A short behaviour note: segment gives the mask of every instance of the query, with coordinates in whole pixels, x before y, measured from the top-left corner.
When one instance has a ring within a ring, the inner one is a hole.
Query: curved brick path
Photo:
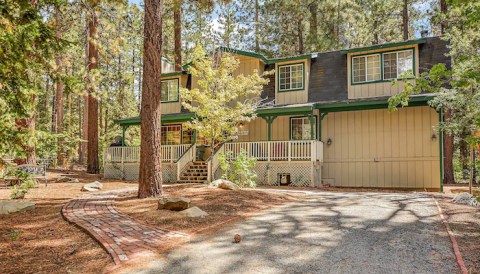
[[[98,194],[92,194],[84,195],[79,198],[71,200],[62,207],[62,214],[66,220],[77,225],[86,231],[99,242],[112,257],[116,265],[142,253],[150,253],[155,252],[153,248],[172,238],[189,236],[178,232],[169,231],[139,223],[130,217],[117,211],[113,205],[114,198],[120,193],[128,191],[130,189],[113,191]]]

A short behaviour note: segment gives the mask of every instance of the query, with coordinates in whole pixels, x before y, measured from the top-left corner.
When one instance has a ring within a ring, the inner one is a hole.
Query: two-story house
[[[392,83],[409,71],[416,75],[431,68],[434,64],[443,63],[450,67],[450,59],[445,56],[447,49],[446,42],[436,37],[336,51],[314,53],[291,57],[270,59],[256,53],[224,48],[218,49],[235,55],[241,61],[237,73],[244,74],[274,70],[268,85],[264,86],[262,96],[272,103],[258,110],[256,119],[241,126],[235,139],[222,145],[208,159],[200,159],[195,149],[202,140],[182,125],[196,115],[183,109],[179,100],[179,87],[196,88],[196,79],[186,72],[165,72],[162,77],[162,153],[165,163],[163,167],[165,181],[204,181],[216,179],[221,173],[218,162],[219,153],[228,151],[233,159],[242,149],[256,159],[257,184],[272,185],[359,187],[417,189],[438,190],[442,188],[442,136],[435,127],[443,115],[428,105],[431,94],[422,94],[412,98],[409,105],[394,112],[388,112],[388,98],[402,90],[403,82]],[[134,180],[138,178],[139,148],[131,147],[119,147],[105,149],[105,177],[120,177]],[[126,131],[128,127],[141,124],[138,116],[115,121]]]

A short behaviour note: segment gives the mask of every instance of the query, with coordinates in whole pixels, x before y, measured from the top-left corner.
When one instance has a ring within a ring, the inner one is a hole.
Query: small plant
[[[257,175],[254,169],[256,163],[256,159],[252,157],[248,157],[247,153],[242,149],[235,160],[228,160],[229,156],[232,152],[226,153],[228,154],[223,153],[219,155],[220,167],[223,171],[222,177],[227,180],[231,181],[241,187],[255,188],[256,184],[255,180]]]
[[[16,241],[19,237],[21,233],[21,230],[16,229],[14,230],[13,230],[6,234],[6,237],[11,240],[14,241]]]
[[[12,199],[23,199],[28,192],[30,188],[32,188],[36,186],[36,184],[29,173],[26,172],[21,170],[14,170],[8,175],[14,175],[18,180],[22,182],[21,184],[17,186],[17,185],[14,186],[10,195],[11,200]]]

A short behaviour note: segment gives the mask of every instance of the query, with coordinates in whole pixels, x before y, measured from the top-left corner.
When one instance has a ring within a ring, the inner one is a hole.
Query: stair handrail
[[[188,163],[194,160],[196,153],[196,143],[193,143],[174,163],[176,164],[177,168],[177,181],[180,180],[181,173],[183,172]]]
[[[218,147],[218,149],[214,151],[210,157],[208,158],[207,163],[208,172],[208,176],[207,178],[209,182],[213,181],[214,173],[216,169],[219,165],[219,161],[218,159],[219,155],[218,152],[221,152],[219,151],[224,150],[224,144],[227,142],[222,142]]]

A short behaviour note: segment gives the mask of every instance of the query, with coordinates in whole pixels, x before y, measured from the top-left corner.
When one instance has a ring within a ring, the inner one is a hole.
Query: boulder
[[[87,191],[91,192],[100,190],[104,187],[103,186],[100,182],[96,181],[93,182],[88,184],[86,184],[82,187],[81,191]]]
[[[453,202],[459,204],[475,206],[480,206],[480,203],[477,201],[476,197],[466,192],[465,192],[458,195],[453,198]]]
[[[210,187],[221,188],[221,189],[232,190],[239,190],[240,188],[239,186],[230,181],[223,179],[217,179],[209,184]]]
[[[64,176],[62,176],[56,179],[57,184],[58,183],[80,183],[79,179],[75,178],[68,177]]]
[[[182,197],[176,198],[169,198],[163,197],[165,198],[160,198],[158,204],[158,209],[165,209],[175,211],[181,211],[189,208],[190,206],[190,199]]]
[[[34,208],[35,204],[30,202],[22,202],[6,200],[0,200],[0,215],[4,214],[8,214],[28,209],[33,208]]]
[[[218,189],[219,188],[227,190],[240,190],[240,187],[232,182],[231,181],[223,180],[223,182],[218,185]]]
[[[204,218],[202,217],[208,216],[208,213],[195,206],[179,212],[179,214],[183,215],[185,217],[199,217]]]

